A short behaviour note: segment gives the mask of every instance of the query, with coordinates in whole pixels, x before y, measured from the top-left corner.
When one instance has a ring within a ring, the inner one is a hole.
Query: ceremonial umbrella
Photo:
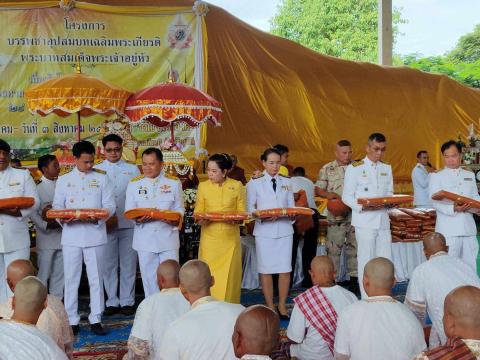
[[[65,117],[75,113],[77,114],[77,141],[81,140],[80,131],[81,117],[90,116],[96,114],[101,114],[107,116],[115,114],[122,115],[127,98],[132,94],[121,88],[110,84],[100,79],[90,76],[81,73],[80,65],[77,64],[76,73],[53,78],[34,86],[25,92],[28,107],[32,115],[36,113],[43,116],[53,113],[61,117]]]
[[[174,144],[174,122],[179,121],[183,121],[193,128],[203,123],[210,123],[215,126],[220,126],[221,108],[221,103],[209,95],[202,91],[190,86],[170,81],[171,82],[161,84],[146,88],[132,95],[127,101],[124,113],[131,123],[146,120],[156,126],[162,127],[170,125],[171,129],[171,140]]]

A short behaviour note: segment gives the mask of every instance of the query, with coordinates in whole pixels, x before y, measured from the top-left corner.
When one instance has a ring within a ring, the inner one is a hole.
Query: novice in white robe
[[[152,295],[141,302],[137,310],[134,322],[128,342],[129,352],[127,359],[156,359],[156,353],[162,349],[161,344],[165,332],[170,324],[184,314],[190,309],[190,305],[181,293],[179,288],[170,288],[168,289],[162,289],[159,293]]]
[[[0,320],[0,359],[11,360],[9,359],[22,360],[66,360],[67,356],[60,349],[49,336],[40,331],[36,326],[17,322],[10,320]]]
[[[232,342],[232,335],[237,317],[244,308],[242,305],[232,304],[216,300],[210,296],[206,296],[199,299],[192,304],[191,310],[171,324],[165,333],[162,343],[162,349],[155,349],[156,359],[167,360],[207,360],[220,359],[224,360],[235,359]]]

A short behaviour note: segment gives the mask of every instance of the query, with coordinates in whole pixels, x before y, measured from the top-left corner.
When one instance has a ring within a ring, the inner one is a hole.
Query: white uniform
[[[384,257],[391,260],[392,256],[390,225],[389,217],[386,209],[367,211],[362,210],[362,205],[358,204],[358,198],[371,198],[389,196],[393,195],[393,180],[391,166],[381,162],[373,163],[367,156],[361,161],[355,162],[348,166],[346,170],[344,182],[344,188],[342,198],[343,202],[352,209],[352,220],[351,224],[355,227],[355,233],[358,244],[357,252],[358,272],[358,279],[363,299],[367,296],[363,288],[363,275],[364,267],[368,261],[376,257]]]
[[[37,260],[39,269],[38,273],[38,277],[49,289],[49,293],[61,299],[63,298],[64,282],[63,257],[62,252],[61,239],[62,229],[47,229],[47,222],[43,220],[42,215],[43,209],[47,206],[52,204],[55,192],[56,180],[50,180],[42,176],[40,183],[37,184],[37,190],[40,201],[40,205],[37,211],[32,213],[30,217],[34,223],[36,228],[37,234],[36,249],[37,247]]]
[[[315,201],[315,197],[314,192],[315,184],[309,179],[305,177],[299,176],[293,176],[291,179],[292,184],[293,188],[293,193],[296,193],[300,191],[300,190],[304,190],[306,194],[309,209],[310,208],[316,209],[317,207]]]
[[[422,327],[413,313],[404,305],[387,296],[366,297],[368,298],[349,305],[339,314],[335,339],[335,348],[336,358],[342,359],[342,355],[346,358],[352,360],[402,360],[411,359],[416,355],[426,349]]]
[[[453,203],[450,201],[438,201],[432,200],[432,205],[437,211],[437,217],[435,230],[445,236],[449,250],[450,255],[458,257],[462,259],[476,271],[476,262],[478,253],[477,230],[472,213],[466,212],[455,212]],[[443,190],[466,196],[480,201],[474,174],[461,168],[455,169],[444,168],[443,170],[432,174],[430,178],[429,191],[430,197],[438,191]]]
[[[444,301],[449,292],[460,286],[470,285],[480,287],[480,281],[476,273],[473,272],[471,268],[460,259],[448,255],[444,252],[439,252],[431,257],[428,261],[421,264],[415,269],[408,285],[405,304],[411,308],[413,312],[419,315],[418,317],[422,318],[426,309],[432,322],[432,332],[439,336],[441,344],[430,341],[430,348],[444,344],[447,338],[444,332],[443,323],[443,319]]]
[[[287,333],[287,337],[296,343],[290,346],[290,353],[292,357],[304,360],[332,360],[333,356],[327,344],[320,334],[307,320],[297,305],[295,305],[290,318]],[[337,285],[330,287],[321,287],[322,291],[329,300],[338,316],[346,306],[358,301],[357,297],[349,291]],[[317,312],[321,313],[321,309]]]
[[[279,219],[279,220],[263,222],[259,220],[256,220],[253,234],[256,241],[257,269],[260,274],[267,274],[288,273],[292,271],[291,266],[291,260],[293,240],[293,229],[292,222],[288,219]],[[257,178],[252,178],[247,184],[247,209],[250,213],[256,210],[261,210],[275,208],[290,208],[295,206],[294,201],[292,184],[290,179],[279,174],[273,178],[265,172],[263,175]],[[272,179],[275,179],[276,185],[276,191],[274,191]]]
[[[160,351],[156,353],[156,359],[167,360],[207,360],[218,359],[227,360],[236,359],[233,348],[232,341],[232,336],[235,323],[238,316],[244,308],[242,305],[234,304],[218,301],[211,297],[203,297],[192,304],[191,310],[178,319],[170,325],[165,333]]]
[[[138,252],[140,268],[145,295],[147,297],[159,292],[156,275],[156,270],[159,264],[168,259],[179,260],[179,229],[162,221],[153,221],[136,225],[134,229],[133,248]],[[154,208],[164,210],[172,210],[184,214],[184,204],[182,186],[180,180],[161,175],[153,179],[141,176],[131,180],[127,188],[125,210],[137,208]]]
[[[43,333],[35,325],[29,325],[8,320],[0,320],[0,359],[31,360],[68,360],[67,356],[55,343],[49,336]]]
[[[431,202],[431,199],[429,195],[429,174],[424,165],[417,163],[417,164],[412,171],[411,175],[414,193],[414,200],[413,204],[418,207],[426,206],[430,206]]]
[[[35,200],[35,205],[28,209],[24,209],[20,210],[22,217],[15,217],[8,215],[0,214],[0,302],[4,302],[12,294],[6,282],[6,269],[11,262],[18,259],[29,259],[30,253],[30,237],[28,227],[28,217],[39,208],[39,200],[35,184],[28,170],[16,169],[9,167],[0,172],[0,199],[4,198],[19,197],[33,197]]]
[[[129,352],[137,354],[139,357],[147,355],[143,349],[147,349],[149,354],[148,359],[156,359],[156,354],[161,351],[163,337],[169,325],[186,313],[190,309],[190,305],[181,293],[179,288],[171,288],[169,289],[163,289],[158,293],[151,296],[143,300],[140,304],[136,312],[135,318],[129,339]],[[137,353],[135,349],[142,349],[142,353]]]
[[[105,246],[107,238],[105,221],[99,220],[98,224],[75,222],[63,225],[62,238],[64,265],[65,288],[64,303],[71,325],[78,325],[80,318],[78,314],[78,291],[82,270],[82,259],[85,264],[90,288],[90,309],[89,322],[92,324],[101,322],[101,316],[104,306],[103,271]],[[116,206],[112,185],[103,171],[95,169],[87,173],[81,172],[75,167],[72,171],[60,177],[57,182],[53,204],[53,209],[105,208],[109,211],[110,217],[114,214]]]
[[[116,164],[106,160],[95,167],[106,172],[111,184],[113,184],[116,204],[116,211],[115,215],[118,220],[118,228],[107,234],[108,241],[106,247],[106,253],[104,269],[104,284],[107,296],[106,306],[113,307],[134,305],[135,299],[135,286],[137,254],[132,248],[133,232],[134,222],[124,218],[126,191],[128,184],[131,179],[140,175],[140,171],[136,165],[127,163],[120,159]],[[120,271],[120,290],[117,295],[119,284],[118,274]]]

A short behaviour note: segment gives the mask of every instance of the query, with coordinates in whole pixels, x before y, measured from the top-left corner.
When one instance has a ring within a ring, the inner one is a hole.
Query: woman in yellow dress
[[[209,266],[215,282],[214,286],[211,288],[212,296],[219,300],[235,303],[240,303],[240,296],[242,273],[242,259],[239,224],[232,222],[218,222],[200,221],[201,231],[199,254],[199,259],[205,261]],[[228,178],[227,173],[233,164],[231,158],[225,154],[214,154],[209,158],[207,168],[208,180],[199,184],[195,209],[195,213],[213,212],[236,211],[242,212],[246,211],[246,202],[245,189],[241,182]]]

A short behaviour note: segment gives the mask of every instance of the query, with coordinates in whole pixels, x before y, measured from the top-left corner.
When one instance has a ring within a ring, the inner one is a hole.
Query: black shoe
[[[101,323],[90,324],[90,330],[95,334],[99,336],[103,336],[107,334],[107,332],[103,327]]]
[[[120,310],[121,314],[125,315],[126,316],[131,316],[135,314],[135,310],[134,306],[122,306]]]
[[[290,316],[287,314],[281,314],[278,308],[278,306],[276,309],[277,313],[279,316],[280,320],[290,320]]]
[[[71,328],[74,336],[75,336],[80,332],[80,328],[79,325],[72,325]]]
[[[110,306],[108,307],[106,307],[103,313],[104,316],[111,316],[119,313],[120,311],[120,307],[116,307]]]

